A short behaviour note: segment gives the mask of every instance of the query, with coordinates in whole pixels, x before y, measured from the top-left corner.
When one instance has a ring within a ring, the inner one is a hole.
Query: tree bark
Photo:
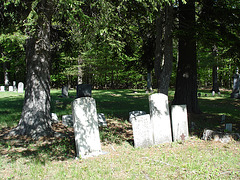
[[[197,96],[197,68],[196,49],[195,28],[194,30],[195,24],[195,0],[188,0],[186,4],[183,4],[180,0],[180,4],[179,6],[180,10],[179,15],[179,30],[181,33],[179,39],[179,59],[177,71],[177,75],[175,91],[174,99],[172,104],[186,104],[187,106],[188,112],[196,113],[200,113]]]
[[[172,70],[173,52],[172,32],[173,22],[173,9],[172,5],[167,5],[169,4],[165,5],[165,22],[164,41],[164,48],[163,52],[164,54],[163,59],[163,63],[161,68],[161,72],[159,78],[160,83],[159,85],[159,89],[158,91],[163,94],[168,95],[169,86]]]
[[[38,15],[36,32],[34,36],[27,40],[26,51],[27,71],[25,95],[24,103],[21,118],[18,125],[10,134],[17,135],[24,135],[37,139],[43,136],[53,136],[53,131],[51,127],[50,100],[50,35],[51,11],[52,6],[51,1],[43,0],[38,3]]]

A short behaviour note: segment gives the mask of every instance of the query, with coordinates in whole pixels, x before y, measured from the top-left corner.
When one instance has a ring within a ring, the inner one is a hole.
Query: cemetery
[[[45,0],[13,1],[6,0],[0,2],[0,163],[0,179],[125,179],[240,179],[240,53],[239,49],[240,39],[240,1],[204,0],[153,1],[147,0],[127,1],[91,0],[77,1],[73,0],[63,1]]]

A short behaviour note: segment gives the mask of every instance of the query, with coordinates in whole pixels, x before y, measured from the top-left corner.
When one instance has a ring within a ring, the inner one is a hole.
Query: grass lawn
[[[102,146],[102,150],[108,152],[108,154],[88,159],[75,159],[75,150],[73,128],[65,127],[60,123],[52,125],[56,131],[67,133],[67,136],[63,138],[50,138],[33,141],[29,138],[23,137],[7,139],[0,137],[0,179],[240,179],[240,141],[232,141],[227,144],[211,141],[206,142],[200,139],[204,128],[209,128],[215,130],[222,130],[224,126],[221,122],[221,115],[226,115],[226,122],[233,123],[233,131],[240,133],[240,100],[230,98],[230,91],[222,91],[221,96],[212,97],[209,90],[200,90],[202,95],[199,99],[199,104],[203,113],[201,114],[189,114],[189,123],[194,122],[196,126],[194,130],[190,129],[190,138],[183,142],[176,142],[163,144],[147,148],[134,148],[131,124],[128,121],[128,112],[135,110],[142,110],[149,113],[148,100],[148,94],[143,90],[93,90],[93,97],[96,100],[98,113],[104,113],[107,119],[108,127],[100,128],[100,133]],[[21,115],[24,95],[13,92],[0,92],[0,136],[6,132],[17,124]],[[51,90],[52,108],[52,112],[55,112],[60,120],[62,115],[71,114],[71,103],[74,99],[75,95],[75,91],[69,91],[71,98],[60,98],[61,90]],[[173,98],[174,92],[170,90],[169,97],[170,103]]]

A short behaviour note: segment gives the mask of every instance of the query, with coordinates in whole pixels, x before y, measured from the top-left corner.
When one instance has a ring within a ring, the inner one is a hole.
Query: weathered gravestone
[[[107,126],[107,122],[105,117],[103,113],[98,113],[97,115],[98,121],[98,125],[99,127],[106,126]]]
[[[238,74],[238,70],[237,72],[233,77],[233,89],[231,94],[231,98],[239,98],[240,100],[240,90],[239,92],[240,84],[240,76],[239,78],[240,75]]]
[[[87,157],[96,156],[102,154],[99,134],[98,123],[97,115],[96,104],[94,99],[90,97],[81,97],[83,98],[78,98],[73,101],[72,104],[72,112],[74,128],[75,140],[77,157],[85,158]]]
[[[24,84],[21,82],[19,82],[18,85],[18,93],[23,93],[24,91]]]
[[[226,123],[225,126],[225,130],[229,132],[232,132],[232,123]]]
[[[62,89],[62,97],[68,97],[68,86],[63,86]]]
[[[5,86],[1,86],[0,88],[2,93],[3,92],[5,91]]]
[[[13,91],[16,91],[17,89],[16,85],[16,81],[13,81]]]
[[[59,122],[58,119],[57,114],[55,113],[51,113],[51,123],[58,123]]]
[[[132,119],[136,117],[137,116],[144,115],[147,113],[144,111],[133,111],[129,112],[129,122],[132,123]]]
[[[91,92],[92,90],[92,86],[89,84],[81,84],[77,85],[77,98],[84,97],[91,97],[92,96]]]
[[[9,86],[9,92],[13,92],[13,86]]]
[[[149,114],[145,114],[145,115],[136,116],[132,118],[133,138],[134,136],[134,147],[148,147],[154,145],[153,138],[153,127],[151,123],[150,116]]]
[[[153,137],[154,143],[155,145],[168,142],[172,142],[172,138],[171,127],[169,111],[168,98],[169,97],[164,94],[160,93],[158,93],[150,95],[149,98],[149,104],[150,112],[151,122],[153,126]]]
[[[173,140],[176,141],[183,140],[189,136],[188,125],[187,113],[187,109],[186,105],[172,105],[171,110],[172,120],[172,124]]]
[[[73,127],[73,119],[72,115],[63,115],[62,118],[62,124],[66,126]]]

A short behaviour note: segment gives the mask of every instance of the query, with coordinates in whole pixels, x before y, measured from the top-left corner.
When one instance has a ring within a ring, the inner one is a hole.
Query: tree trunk
[[[51,11],[52,4],[49,1],[43,0],[38,3],[38,14],[37,27],[35,36],[27,40],[26,51],[27,71],[27,75],[24,104],[20,121],[18,125],[10,134],[20,135],[24,135],[37,139],[43,136],[53,136],[53,131],[51,127],[50,100],[50,41],[50,33]]]
[[[157,83],[157,89],[159,93],[160,91],[160,86],[161,80],[160,82],[161,67],[163,55],[163,42],[162,44],[163,38],[163,10],[160,6],[159,11],[159,13],[156,20],[156,44],[155,55],[155,59],[154,66],[155,72]]]
[[[173,52],[172,32],[173,20],[173,8],[172,6],[167,4],[165,7],[165,22],[164,41],[164,54],[163,63],[161,68],[161,72],[159,78],[160,83],[158,88],[159,88],[158,92],[168,95],[168,92],[169,86],[172,70]]]
[[[189,0],[186,5],[181,2],[179,6],[180,10],[179,17],[179,31],[183,33],[179,36],[179,59],[177,71],[177,75],[174,100],[172,104],[186,104],[187,106],[188,112],[200,113],[197,96],[197,68],[196,51],[195,28],[194,30],[195,24],[195,0]]]

